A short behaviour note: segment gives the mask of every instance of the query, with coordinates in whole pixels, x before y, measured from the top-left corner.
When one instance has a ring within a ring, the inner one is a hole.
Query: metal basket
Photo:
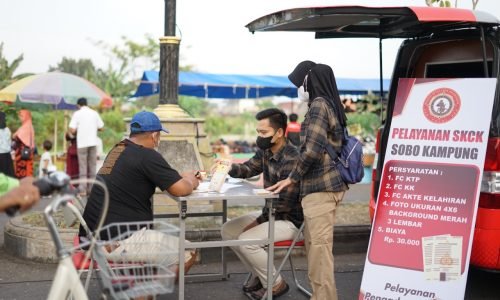
[[[93,255],[101,272],[101,279],[104,291],[109,294],[115,299],[127,299],[151,295],[170,293],[174,290],[175,278],[175,271],[178,261],[178,237],[179,229],[173,225],[159,221],[145,222],[113,223],[104,227],[99,231],[96,244],[93,250]]]

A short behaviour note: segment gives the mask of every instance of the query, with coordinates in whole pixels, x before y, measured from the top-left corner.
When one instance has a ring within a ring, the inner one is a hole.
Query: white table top
[[[230,178],[223,185],[220,192],[208,191],[209,181],[202,182],[196,190],[191,195],[178,197],[170,195],[175,201],[195,201],[218,200],[230,200],[234,201],[243,200],[259,200],[273,198],[278,198],[279,194],[265,193],[263,190],[256,187],[250,183],[244,180]]]

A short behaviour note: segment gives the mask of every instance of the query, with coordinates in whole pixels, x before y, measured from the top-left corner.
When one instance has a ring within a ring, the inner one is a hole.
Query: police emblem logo
[[[460,109],[461,103],[458,93],[453,90],[449,88],[440,88],[431,92],[426,98],[423,105],[423,111],[426,118],[430,121],[434,123],[445,123],[449,121],[455,117]]]

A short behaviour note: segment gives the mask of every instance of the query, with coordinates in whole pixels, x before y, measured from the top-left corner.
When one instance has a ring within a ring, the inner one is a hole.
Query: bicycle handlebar
[[[46,196],[50,195],[56,191],[60,191],[69,192],[69,187],[70,177],[65,173],[61,171],[57,171],[50,174],[50,175],[38,180],[34,181],[33,184],[35,186],[39,189],[40,196]],[[5,210],[6,214],[10,217],[14,216],[20,208],[19,204],[13,206],[9,207]]]

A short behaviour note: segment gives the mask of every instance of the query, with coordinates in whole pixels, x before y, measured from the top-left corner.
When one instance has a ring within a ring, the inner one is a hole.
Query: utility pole
[[[153,111],[158,116],[164,127],[170,130],[170,134],[161,134],[158,150],[173,168],[181,172],[196,170],[206,170],[212,165],[212,154],[207,135],[204,130],[205,119],[193,118],[178,105],[179,79],[179,67],[180,37],[176,37],[176,0],[164,0],[165,7],[164,18],[164,36],[159,38],[160,43],[159,104]]]
[[[178,82],[179,60],[179,52],[180,38],[175,36],[176,22],[176,0],[165,0],[165,13],[164,36],[160,38],[160,91],[159,104],[178,104]]]

